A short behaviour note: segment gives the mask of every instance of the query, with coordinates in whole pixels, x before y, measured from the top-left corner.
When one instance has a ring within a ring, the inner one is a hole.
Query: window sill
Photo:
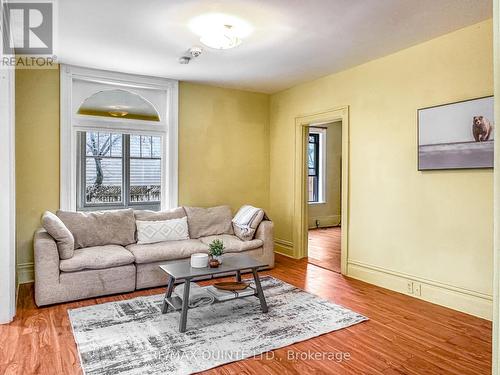
[[[318,205],[325,204],[328,202],[324,201],[320,201],[318,202],[308,202],[309,205]]]
[[[161,202],[156,202],[153,204],[135,204],[127,206],[119,205],[112,205],[100,206],[98,205],[94,206],[90,206],[78,207],[76,211],[86,212],[101,211],[116,210],[127,209],[131,208],[135,210],[144,210],[161,211]]]

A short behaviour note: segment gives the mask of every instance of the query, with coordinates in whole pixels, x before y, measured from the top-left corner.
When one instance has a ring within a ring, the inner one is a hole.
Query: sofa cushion
[[[162,221],[167,220],[178,219],[186,216],[186,213],[183,207],[179,207],[169,210],[160,211],[140,210],[134,210],[135,219],[139,221]]]
[[[198,238],[212,235],[223,234],[233,234],[232,223],[232,214],[230,206],[218,206],[216,207],[207,208],[195,207],[184,207],[188,217],[189,234],[191,238]]]
[[[75,242],[75,249],[97,246],[102,246],[111,244],[124,246],[135,242],[135,221],[134,214],[132,209],[125,209],[121,210],[115,210],[92,212],[81,212],[57,211],[57,215],[69,229],[73,235]]]
[[[218,239],[222,240],[224,244],[225,248],[224,252],[232,253],[233,252],[239,252],[251,250],[256,249],[263,246],[263,241],[259,239],[255,239],[247,241],[242,241],[237,236],[224,234],[222,235],[217,235],[204,237],[200,238],[200,241],[208,246],[213,240]]]
[[[148,221],[136,220],[137,232],[137,244],[148,244],[166,241],[176,241],[189,239],[188,231],[187,218],[183,216],[182,218],[158,221]]]
[[[191,254],[198,253],[208,253],[208,246],[200,241],[195,239],[190,239],[188,240],[172,241],[160,242],[152,244],[132,244],[125,247],[135,256],[135,262],[139,264],[175,259],[189,258]]]
[[[68,259],[73,257],[74,251],[74,238],[72,234],[68,228],[64,224],[56,215],[46,210],[42,217],[42,226],[50,235],[56,242],[59,254],[60,259]]]
[[[108,245],[104,246],[89,247],[75,250],[72,258],[60,261],[60,270],[64,272],[72,272],[87,269],[102,269],[116,267],[134,263],[134,257],[131,252],[125,249],[124,247],[116,245]]]

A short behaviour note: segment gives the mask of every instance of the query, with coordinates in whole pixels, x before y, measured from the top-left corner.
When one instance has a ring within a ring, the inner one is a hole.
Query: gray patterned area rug
[[[254,356],[362,322],[367,318],[350,310],[318,297],[275,278],[268,276],[261,279],[269,310],[266,315],[261,312],[258,298],[250,297],[189,310],[187,333],[178,333],[179,312],[161,313],[162,295],[139,297],[124,301],[112,302],[75,309],[68,311],[84,374],[188,374],[205,370],[227,363]]]

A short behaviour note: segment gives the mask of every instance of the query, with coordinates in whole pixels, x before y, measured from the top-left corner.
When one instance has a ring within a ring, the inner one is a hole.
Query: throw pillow
[[[74,253],[74,238],[72,234],[68,228],[64,224],[56,215],[46,210],[42,217],[42,224],[43,228],[47,231],[49,235],[53,237],[56,242],[59,254],[60,259],[69,259],[73,257]]]
[[[186,213],[183,207],[179,207],[169,210],[162,211],[140,210],[134,210],[135,220],[146,221],[161,221],[181,218],[186,216]]]
[[[136,221],[138,244],[147,244],[168,241],[175,241],[189,239],[187,217],[185,216],[181,218],[161,221]]]
[[[125,246],[135,242],[135,219],[133,209],[123,209],[121,210],[116,210],[89,212],[83,212],[57,211],[57,215],[71,232],[73,235],[75,243],[75,249],[88,247],[110,245],[112,244]]]
[[[230,206],[218,206],[210,208],[192,207],[184,207],[187,214],[189,231],[190,238],[195,239],[206,236],[222,234],[233,234],[232,223],[231,224],[232,214]]]
[[[249,241],[253,239],[255,235],[257,229],[260,224],[266,215],[262,209],[247,205],[243,205],[239,210],[232,220],[233,227],[235,235],[240,239],[244,241]]]

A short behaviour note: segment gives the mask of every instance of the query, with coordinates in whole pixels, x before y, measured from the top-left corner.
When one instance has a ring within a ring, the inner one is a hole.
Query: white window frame
[[[82,131],[100,131],[131,134],[160,136],[162,140],[162,159],[161,210],[176,207],[178,203],[178,81],[164,78],[143,76],[78,67],[67,65],[60,65],[60,83],[61,87],[60,104],[60,208],[64,210],[77,211],[77,169],[78,157],[77,132]],[[81,80],[120,86],[129,89],[137,88],[157,90],[165,93],[166,101],[157,108],[160,116],[159,122],[81,115],[76,113],[73,101],[73,85],[75,80]]]
[[[0,253],[1,258],[0,265],[0,324],[12,322],[16,312],[16,246],[15,237],[16,233],[15,202],[15,82],[14,69],[5,69],[0,72],[0,161],[0,177],[3,181],[0,185]],[[0,0],[0,7],[2,7],[1,16],[4,2]],[[0,39],[0,51],[3,43]]]
[[[308,128],[310,134],[319,134],[319,156],[318,195],[318,202],[308,202],[309,205],[325,204],[327,202],[326,195],[326,166],[327,162],[326,157],[326,145],[327,129],[320,127],[313,127],[312,126]]]
[[[2,69],[0,73],[0,175],[2,182],[0,186],[0,310],[0,324],[11,323],[16,313],[16,248],[15,177],[15,69]],[[4,17],[4,5],[7,4],[4,0],[0,0],[0,17]],[[0,41],[0,51],[3,50],[4,37]]]

